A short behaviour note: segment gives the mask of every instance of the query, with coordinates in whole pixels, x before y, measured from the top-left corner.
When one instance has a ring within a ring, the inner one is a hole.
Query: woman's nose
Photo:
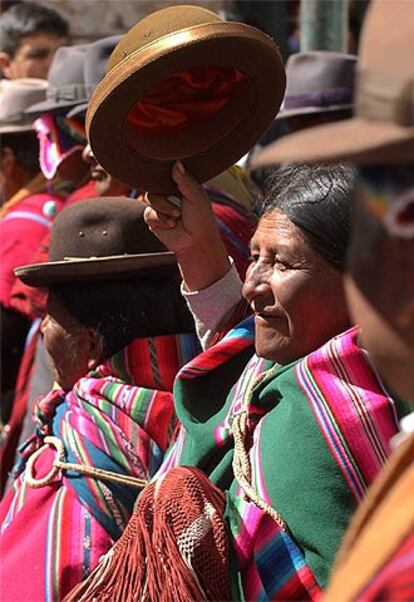
[[[271,291],[269,281],[270,283],[270,274],[271,270],[270,267],[259,263],[253,263],[248,269],[242,291],[245,298],[251,304],[258,296],[268,296]]]

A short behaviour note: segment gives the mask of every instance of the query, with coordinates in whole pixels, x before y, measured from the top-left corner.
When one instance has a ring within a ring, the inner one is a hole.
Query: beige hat
[[[15,133],[33,130],[32,124],[35,118],[25,115],[25,110],[30,106],[35,103],[45,100],[48,83],[46,80],[31,78],[23,78],[19,79],[11,80],[4,79],[0,80],[0,133]]]
[[[414,2],[410,0],[373,0],[366,18],[360,44],[360,56],[357,73],[355,111],[352,119],[308,129],[285,137],[265,148],[253,161],[254,167],[285,162],[349,161],[359,164],[377,164],[414,163]]]
[[[245,24],[223,21],[214,13],[201,7],[186,5],[169,7],[149,15],[132,28],[120,41],[109,60],[107,74],[97,87],[90,100],[86,122],[86,127],[92,149],[99,163],[115,178],[140,189],[161,193],[175,192],[176,186],[171,177],[173,161],[180,159],[199,182],[204,182],[227,169],[249,150],[271,124],[280,106],[285,90],[284,66],[275,42],[263,32]]]

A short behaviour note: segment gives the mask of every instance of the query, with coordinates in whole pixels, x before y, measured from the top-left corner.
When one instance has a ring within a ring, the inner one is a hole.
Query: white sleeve
[[[231,258],[231,266],[227,273],[220,279],[204,289],[197,291],[186,291],[183,284],[181,287],[181,291],[194,318],[196,326],[197,334],[204,350],[208,347],[212,338],[220,326],[224,324],[242,298],[242,282],[235,267]]]

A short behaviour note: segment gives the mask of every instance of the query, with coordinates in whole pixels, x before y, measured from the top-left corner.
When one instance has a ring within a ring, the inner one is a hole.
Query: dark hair
[[[338,165],[332,166],[324,164],[308,165],[295,165],[287,164],[273,170],[269,175],[265,183],[264,201],[262,215],[279,208],[290,220],[293,224],[299,228],[313,249],[334,266],[344,272],[352,219],[352,210],[356,173],[352,168]]]
[[[14,5],[0,16],[0,51],[6,52],[13,58],[20,44],[23,37],[39,33],[45,33],[53,35],[57,37],[69,37],[69,24],[59,13],[48,7],[31,2],[24,2]]]
[[[64,306],[82,325],[94,328],[102,338],[104,357],[109,357],[124,347],[136,338],[194,332],[194,323],[192,317],[180,292],[178,271],[170,268],[163,268],[158,270],[156,275],[149,273],[145,276],[88,282],[76,282],[56,284],[50,289]]]
[[[40,170],[39,161],[39,143],[35,132],[30,131],[28,132],[17,132],[1,134],[0,137],[0,149],[10,148],[14,154],[18,164],[31,173],[35,173]]]

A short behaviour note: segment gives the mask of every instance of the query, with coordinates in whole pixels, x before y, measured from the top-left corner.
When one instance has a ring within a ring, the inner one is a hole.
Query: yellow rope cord
[[[88,465],[64,462],[65,451],[62,441],[54,436],[46,436],[44,439],[44,445],[33,453],[27,462],[25,476],[25,480],[28,485],[34,488],[39,488],[49,484],[60,470],[73,470],[92,478],[99,480],[115,482],[138,488],[144,488],[148,483],[146,480],[126,475],[121,475],[114,472],[96,468]],[[52,467],[48,474],[39,479],[35,478],[33,474],[34,463],[41,454],[49,445],[55,448],[58,457],[54,459]]]
[[[248,416],[248,408],[254,389],[275,367],[274,367],[258,376],[248,388],[244,397],[241,411],[233,416],[232,425],[232,429],[234,441],[233,471],[237,482],[246,496],[250,500],[267,514],[273,518],[283,531],[288,531],[287,525],[281,514],[264,500],[259,494],[252,483],[252,474],[249,456],[246,450],[246,438],[248,430],[247,426]]]

